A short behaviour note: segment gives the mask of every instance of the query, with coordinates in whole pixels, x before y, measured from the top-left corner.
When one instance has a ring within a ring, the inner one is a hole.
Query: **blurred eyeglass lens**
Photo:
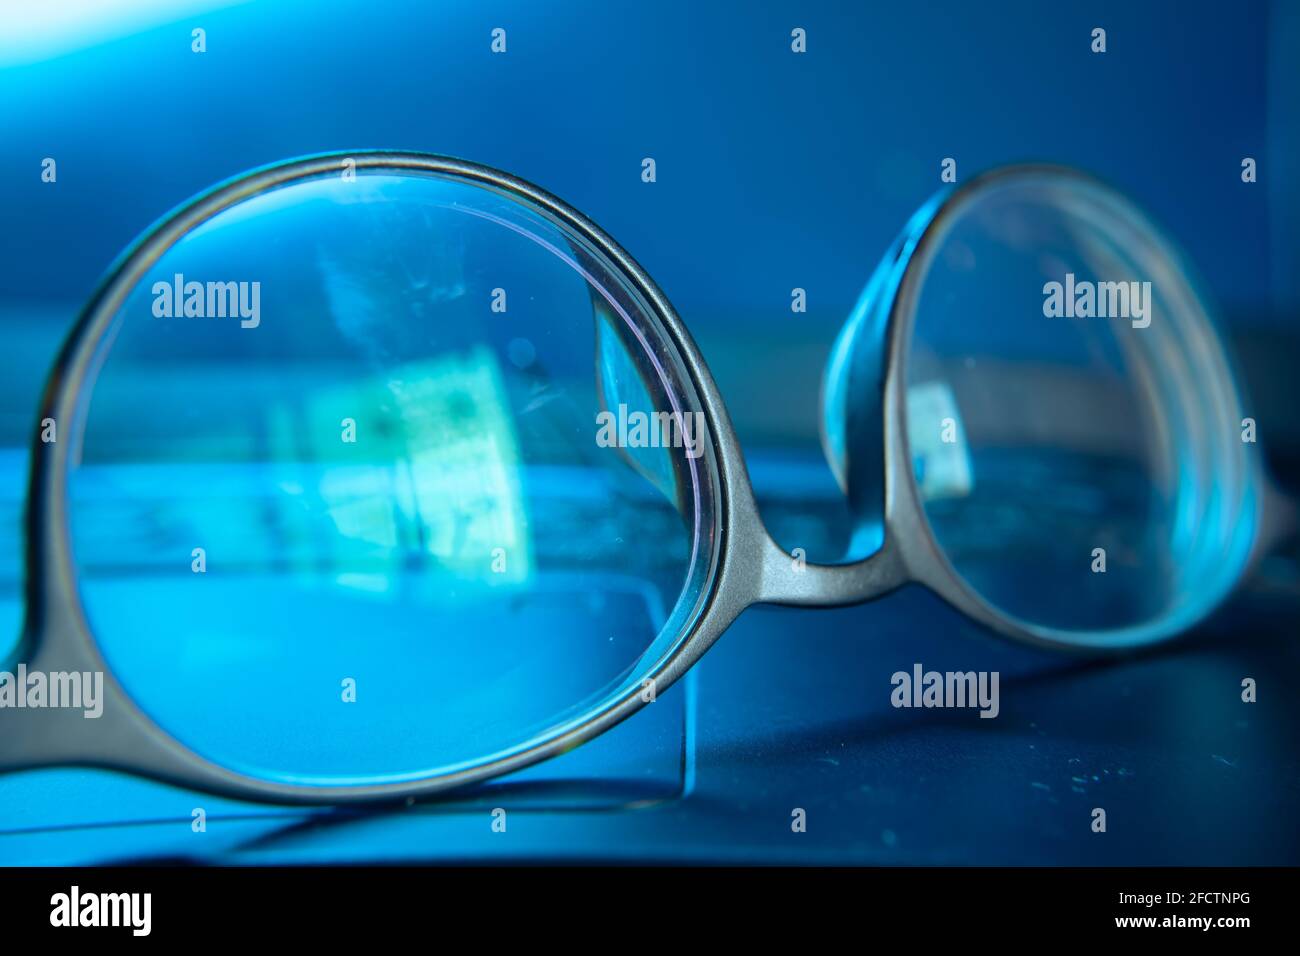
[[[1041,626],[1077,631],[1141,627],[1188,609],[1228,584],[1244,486],[1243,452],[1232,421],[1237,405],[1232,383],[1201,304],[1155,235],[1132,208],[1105,187],[1046,174],[992,182],[965,202],[937,241],[919,294],[907,367],[907,427],[913,466],[928,520],[943,551],[965,581],[1001,612]]]
[[[73,545],[90,629],[126,690],[162,728],[205,757],[256,776],[331,784],[411,777],[480,762],[555,732],[638,683],[677,640],[708,564],[706,460],[679,447],[629,447],[600,439],[601,414],[675,412],[683,422],[703,419],[661,330],[617,266],[538,206],[494,187],[443,174],[358,170],[354,181],[337,174],[299,181],[246,198],[197,227],[166,251],[124,301],[92,385],[82,453],[69,481]]]

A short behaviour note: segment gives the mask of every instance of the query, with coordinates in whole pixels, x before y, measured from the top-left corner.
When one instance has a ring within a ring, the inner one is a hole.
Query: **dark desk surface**
[[[366,813],[267,808],[222,801],[97,771],[45,771],[0,778],[0,863],[72,863],[147,859],[264,862],[516,860],[960,864],[1295,864],[1300,861],[1300,834],[1293,817],[1300,798],[1300,708],[1294,567],[1276,558],[1203,630],[1162,651],[1100,664],[1021,648],[987,636],[921,590],[909,590],[873,605],[830,612],[753,608],[706,657],[692,682],[665,694],[663,716],[617,727],[606,754],[641,746],[653,753],[657,734],[686,759],[656,780],[617,780],[580,770],[528,785],[508,780],[471,797]],[[918,662],[936,670],[987,669],[1001,672],[1001,714],[985,721],[972,710],[893,709],[889,676]],[[495,804],[513,807],[507,834],[492,834],[488,812]],[[1242,678],[1257,679],[1258,703],[1241,702]],[[208,811],[207,833],[191,832],[191,808]],[[1092,809],[1107,812],[1107,832],[1091,832]],[[806,810],[807,832],[791,832],[793,809]]]

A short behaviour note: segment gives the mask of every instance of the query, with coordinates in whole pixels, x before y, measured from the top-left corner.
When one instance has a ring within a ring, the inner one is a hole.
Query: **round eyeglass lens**
[[[1196,620],[1235,584],[1253,537],[1251,471],[1240,436],[1240,405],[1227,363],[1203,305],[1173,252],[1137,209],[1110,189],[1081,177],[1038,170],[993,178],[940,212],[931,243],[912,268],[921,269],[906,369],[906,416],[912,468],[932,533],[959,576],[999,612],[1073,640],[1143,640],[1171,633]]]
[[[70,527],[81,596],[93,636],[123,688],[162,729],[205,758],[245,774],[283,782],[334,785],[393,782],[463,769],[551,738],[631,692],[680,642],[707,584],[712,560],[714,482],[704,414],[661,323],[624,271],[559,215],[499,184],[451,171],[367,167],[295,178],[227,205],[167,247],[122,300],[95,359],[80,455],[69,477]]]

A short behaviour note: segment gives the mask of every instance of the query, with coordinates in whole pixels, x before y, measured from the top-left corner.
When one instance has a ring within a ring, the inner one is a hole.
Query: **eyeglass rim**
[[[484,165],[435,154],[385,150],[353,150],[317,154],[260,167],[219,183],[159,220],[117,258],[79,316],[55,362],[41,400],[39,416],[63,423],[61,442],[33,441],[25,526],[26,618],[13,658],[33,658],[33,666],[98,670],[105,674],[105,708],[92,739],[84,725],[65,720],[30,721],[9,738],[22,740],[17,755],[0,753],[0,768],[66,764],[105,766],[226,795],[287,804],[346,803],[421,796],[475,783],[532,765],[599,735],[645,705],[639,686],[605,702],[555,732],[464,769],[372,784],[293,783],[251,776],[204,757],[169,735],[134,702],[106,665],[85,616],[77,588],[68,523],[66,490],[69,462],[78,448],[85,422],[84,385],[114,315],[140,279],[184,234],[238,203],[286,184],[339,172],[341,162],[351,161],[359,171],[405,170],[467,179],[523,198],[574,231],[610,261],[651,308],[705,414],[712,467],[703,470],[715,483],[713,567],[699,596],[692,626],[645,677],[655,679],[657,695],[687,671],[750,600],[755,581],[729,553],[747,501],[752,522],[758,520],[738,444],[717,388],[697,348],[671,304],[644,270],[601,228],[570,205],[527,181]]]
[[[962,613],[995,632],[1019,642],[1054,650],[1097,655],[1129,651],[1174,640],[1211,614],[1232,592],[1229,586],[1198,604],[1191,613],[1168,613],[1149,622],[1108,630],[1076,631],[1036,624],[998,609],[970,585],[945,554],[930,523],[912,471],[906,418],[907,362],[920,294],[928,269],[953,221],[988,190],[1019,180],[1045,176],[1103,191],[1118,202],[1183,278],[1189,295],[1203,308],[1204,328],[1223,361],[1221,386],[1241,404],[1239,381],[1228,351],[1213,323],[1203,282],[1185,254],[1149,216],[1121,192],[1093,174],[1057,164],[1029,163],[997,167],[937,195],[910,220],[899,242],[896,281],[880,293],[888,317],[884,334],[887,356],[884,386],[885,537],[897,534],[910,579],[929,588]],[[1248,490],[1245,505],[1256,528],[1267,525],[1273,515],[1283,524],[1284,504],[1254,455],[1246,458]],[[1244,546],[1237,582],[1261,552],[1261,534]]]

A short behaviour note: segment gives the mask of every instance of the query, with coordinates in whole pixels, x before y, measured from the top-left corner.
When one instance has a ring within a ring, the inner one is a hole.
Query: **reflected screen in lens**
[[[907,368],[907,429],[914,473],[935,539],[961,578],[1000,612],[1034,625],[1078,634],[1158,626],[1222,590],[1234,571],[1233,543],[1244,491],[1234,483],[1242,453],[1232,421],[1237,407],[1219,349],[1188,281],[1164,254],[1158,238],[1119,196],[1097,184],[1046,173],[991,181],[960,204],[937,235],[918,295]]]
[[[495,185],[444,173],[361,169],[290,182],[227,206],[168,247],[126,296],[97,358],[80,458],[69,478],[72,541],[84,609],[93,635],[124,689],[161,728],[205,758],[256,777],[326,785],[387,782],[472,766],[554,735],[635,687],[677,642],[710,563],[704,419],[661,328],[624,274],[586,240],[541,207]],[[683,423],[674,445],[600,429],[621,414]]]

